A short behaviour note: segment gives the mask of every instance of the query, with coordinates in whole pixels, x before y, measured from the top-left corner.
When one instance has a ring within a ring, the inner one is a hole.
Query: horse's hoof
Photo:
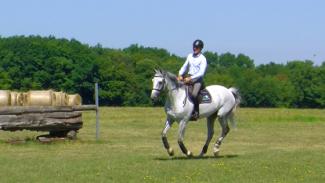
[[[214,154],[215,157],[218,157],[219,155],[219,151],[215,151]]]
[[[218,148],[214,148],[214,151],[213,152],[215,157],[219,156],[220,149]]]
[[[169,156],[173,156],[174,154],[174,150],[171,148],[170,147],[167,151],[169,155]]]
[[[187,151],[187,157],[193,157],[193,155],[191,151]]]
[[[199,155],[200,158],[204,157],[204,153],[201,152]]]
[[[215,157],[218,157],[219,155],[220,150],[218,149],[219,150],[214,150],[214,152],[213,152]]]

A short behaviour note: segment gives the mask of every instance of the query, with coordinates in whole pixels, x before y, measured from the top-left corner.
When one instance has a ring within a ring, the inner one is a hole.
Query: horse
[[[174,156],[174,150],[169,145],[167,138],[167,133],[175,121],[179,123],[178,136],[178,143],[181,150],[187,157],[192,157],[193,153],[187,149],[183,142],[184,141],[185,129],[190,120],[194,106],[193,102],[190,99],[188,92],[188,86],[182,82],[177,80],[177,77],[171,73],[160,69],[156,70],[152,80],[153,86],[151,93],[151,100],[156,101],[162,92],[167,92],[165,107],[165,112],[167,116],[165,126],[162,131],[161,136],[164,147],[169,155],[170,156]],[[213,152],[214,156],[218,156],[221,144],[223,140],[230,131],[228,121],[235,125],[234,114],[235,111],[240,102],[239,90],[233,87],[229,88],[219,85],[210,85],[205,88],[210,94],[211,99],[210,103],[200,103],[199,108],[199,118],[207,118],[207,136],[206,141],[199,156],[203,157],[207,152],[209,145],[214,133],[214,123],[217,118],[221,126],[221,134],[214,145]]]

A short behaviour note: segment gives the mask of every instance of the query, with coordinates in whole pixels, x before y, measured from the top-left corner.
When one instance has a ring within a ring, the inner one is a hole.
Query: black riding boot
[[[196,121],[199,117],[199,104],[197,99],[195,99],[193,100],[194,106],[194,108],[192,114],[191,120],[192,120]]]

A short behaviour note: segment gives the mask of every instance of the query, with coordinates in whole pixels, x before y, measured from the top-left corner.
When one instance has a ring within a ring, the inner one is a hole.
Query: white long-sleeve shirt
[[[207,66],[207,62],[205,56],[202,54],[197,55],[199,56],[193,56],[192,52],[191,54],[188,55],[186,60],[185,62],[179,71],[179,75],[184,75],[187,70],[188,70],[188,74],[191,75],[191,78],[194,79],[198,78],[203,77],[206,71]]]

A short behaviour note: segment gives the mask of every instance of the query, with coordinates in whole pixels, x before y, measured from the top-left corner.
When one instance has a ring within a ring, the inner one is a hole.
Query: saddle
[[[203,84],[199,92],[198,96],[198,100],[199,104],[210,103],[212,102],[212,100],[211,96],[209,92],[205,87]],[[193,103],[193,98],[191,94],[193,89],[193,85],[187,85],[187,95],[188,95],[191,102]]]

